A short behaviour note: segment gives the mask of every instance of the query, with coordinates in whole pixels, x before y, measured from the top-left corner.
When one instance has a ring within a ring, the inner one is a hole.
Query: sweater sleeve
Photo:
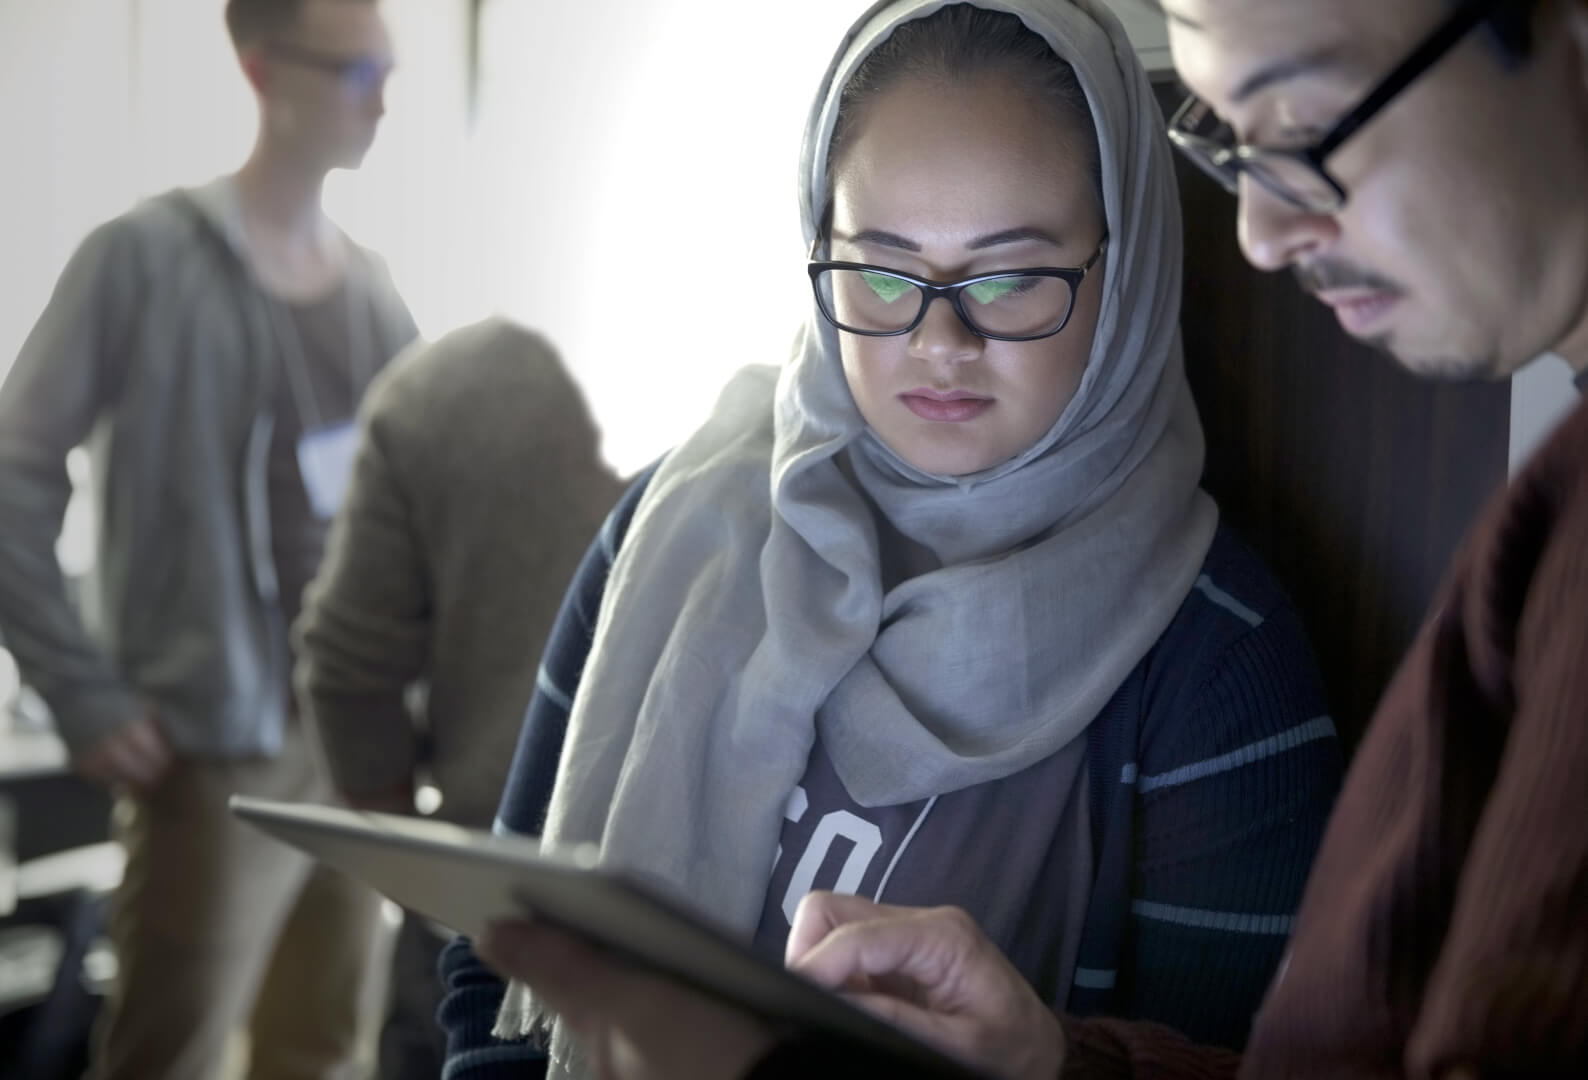
[[[1323,705],[1321,681],[1293,608],[1281,598],[1265,604],[1254,598],[1272,587],[1238,574],[1202,585],[1191,617],[1178,624],[1151,681],[1138,760],[1126,765],[1123,780],[1134,789],[1136,817],[1128,931],[1107,1016],[1062,1017],[1068,1043],[1064,1080],[1223,1080],[1237,1075],[1242,1047],[1253,1016],[1285,949],[1293,917],[1341,777],[1341,751]]]
[[[325,556],[296,627],[297,682],[306,718],[321,744],[336,788],[353,798],[387,792],[412,779],[418,756],[418,735],[404,700],[407,687],[422,676],[429,653],[432,617],[429,572],[418,538],[417,511],[389,445],[389,411],[403,407],[384,376],[370,398],[345,504],[332,526]]]
[[[1234,1080],[1241,1058],[1231,1051],[1197,1046],[1184,1036],[1162,1025],[1114,1020],[1066,1021],[1067,1052],[1061,1074],[1062,1080],[1113,1080],[1126,1077],[1136,1080]],[[747,1073],[743,1080],[807,1080],[816,1076],[828,1080],[892,1080],[918,1080],[924,1075],[918,1065],[807,1037],[786,1039],[780,1042]]]
[[[1542,561],[1518,631],[1514,679],[1518,694],[1497,776],[1483,806],[1457,886],[1449,931],[1435,965],[1408,1046],[1409,1073],[1436,1076],[1458,1067],[1487,1075],[1588,1075],[1588,782],[1588,550],[1588,475],[1570,519],[1561,523]]]
[[[855,1080],[969,1080],[982,1075],[960,1066],[948,1064],[940,1068],[914,1060],[906,1061],[887,1051],[845,1040],[805,1032],[782,1037],[744,1076],[742,1080]]]
[[[635,509],[654,471],[654,466],[639,476],[619,501],[586,554],[570,586],[550,634],[497,816],[497,830],[531,835],[539,829],[549,803],[563,738],[591,644],[607,579]],[[545,1069],[545,1052],[531,1042],[498,1040],[490,1034],[505,991],[505,984],[476,957],[468,940],[459,936],[443,952],[438,965],[445,992],[437,1017],[448,1041],[443,1080],[483,1080],[540,1075]]]
[[[1579,407],[1476,525],[1424,630],[1383,699],[1355,761],[1304,902],[1288,972],[1267,999],[1248,1053],[1249,1076],[1452,1077],[1588,1076],[1588,782],[1588,407]]]
[[[1061,1077],[1066,1080],[1234,1080],[1240,1065],[1240,1056],[1229,1050],[1199,1046],[1173,1029],[1157,1024],[1110,1019],[1064,1019],[1067,1048]]]
[[[1135,784],[1136,820],[1128,928],[1111,1015],[1162,1023],[1202,1043],[1238,1049],[1245,1047],[1252,1020],[1285,950],[1301,896],[1341,780],[1342,756],[1332,721],[1325,712],[1321,682],[1298,618],[1288,602],[1253,610],[1219,591],[1235,610],[1209,605],[1216,635],[1238,628],[1211,656],[1198,655],[1175,692],[1149,704]]]
[[[69,602],[55,547],[72,488],[65,467],[66,454],[85,439],[96,419],[115,397],[134,332],[145,278],[134,225],[124,217],[94,230],[70,259],[49,301],[0,387],[0,631],[23,676],[49,703],[63,738],[76,751],[136,719],[138,704]]]
[[[1512,681],[1516,701],[1493,786],[1485,800],[1456,891],[1449,932],[1434,968],[1407,1048],[1411,1072],[1439,1076],[1456,1067],[1487,1075],[1588,1075],[1588,767],[1588,471],[1582,467],[1588,438],[1577,438],[1575,452],[1561,461],[1559,483],[1519,485],[1519,518],[1535,503],[1563,502],[1528,586],[1513,588],[1526,596],[1516,632]],[[1558,490],[1530,498],[1532,491],[1547,486]]]

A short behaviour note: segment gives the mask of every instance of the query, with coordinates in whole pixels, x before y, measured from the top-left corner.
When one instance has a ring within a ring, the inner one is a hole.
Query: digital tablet
[[[490,922],[525,914],[566,929],[636,964],[755,1014],[779,1026],[897,1055],[901,1065],[939,1076],[975,1077],[979,1074],[806,979],[764,959],[698,915],[623,873],[592,867],[588,858],[541,854],[535,841],[410,817],[234,796],[229,804],[234,815],[369,886],[402,906],[476,939]]]

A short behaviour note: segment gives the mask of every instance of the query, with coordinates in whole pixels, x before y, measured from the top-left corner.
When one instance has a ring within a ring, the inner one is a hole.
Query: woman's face
[[[1035,100],[1004,77],[984,77],[966,83],[904,79],[863,104],[847,149],[835,164],[830,259],[871,264],[941,283],[1014,269],[1081,266],[1097,251],[1106,227],[1089,169],[1095,150],[1045,102]],[[990,340],[973,333],[946,299],[935,300],[916,329],[895,337],[869,337],[840,332],[842,363],[849,388],[866,422],[895,453],[916,468],[932,474],[963,475],[985,470],[1020,454],[1047,433],[1072,398],[1088,362],[1101,299],[1104,261],[1098,260],[1077,291],[1069,324],[1058,335],[1026,343]]]

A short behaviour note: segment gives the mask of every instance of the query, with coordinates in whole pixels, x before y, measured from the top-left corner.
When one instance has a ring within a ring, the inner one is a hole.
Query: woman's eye
[[[993,279],[969,285],[966,290],[977,303],[989,304],[1006,297],[1027,292],[1034,287],[1034,282],[1028,277],[1010,277]]]
[[[870,272],[862,272],[862,278],[875,294],[886,303],[893,303],[914,288],[911,284],[901,279],[882,274]]]

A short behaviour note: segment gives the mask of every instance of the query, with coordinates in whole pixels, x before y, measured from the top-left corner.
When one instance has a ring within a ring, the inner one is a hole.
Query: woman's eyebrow
[[[865,229],[846,238],[850,243],[887,247],[919,254],[923,248],[917,243],[897,234],[878,229]]]
[[[1062,246],[1061,240],[1048,231],[1036,226],[1022,226],[980,236],[968,242],[965,246],[967,250],[981,250],[992,247],[1035,240],[1055,246]],[[866,229],[845,238],[851,243],[885,247],[919,254],[923,250],[920,244],[901,235],[878,229]]]
[[[1062,246],[1060,239],[1048,231],[1036,226],[1025,226],[1005,230],[979,237],[966,244],[968,250],[980,250],[991,247],[1034,240],[1055,246]]]

